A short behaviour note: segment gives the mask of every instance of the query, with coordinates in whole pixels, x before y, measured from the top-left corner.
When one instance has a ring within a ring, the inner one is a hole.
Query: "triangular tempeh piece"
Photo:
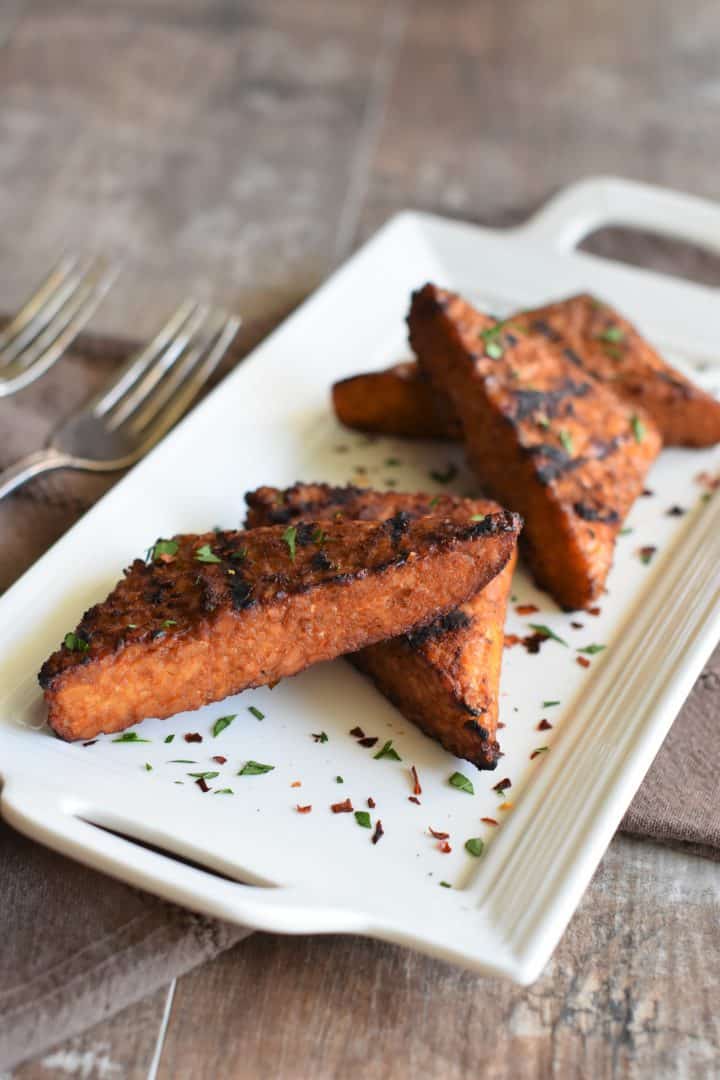
[[[612,562],[615,539],[626,513],[643,488],[646,471],[660,450],[660,436],[653,422],[641,411],[630,408],[567,357],[565,350],[541,335],[521,333],[482,314],[458,296],[428,284],[414,295],[409,316],[410,340],[423,371],[437,388],[449,395],[462,425],[468,457],[486,492],[524,515],[524,548],[537,581],[566,609],[586,608],[600,596]]]
[[[411,521],[399,514],[384,523],[328,522],[183,536],[155,544],[146,562],[136,559],[106,601],[88,610],[77,628],[43,666],[40,675],[53,729],[65,739],[88,739],[101,732],[117,732],[147,717],[164,717],[201,706],[253,686],[274,683],[313,664],[423,626],[459,605],[504,568],[514,549],[520,524],[518,516],[503,511],[472,523],[465,513],[452,512]]]
[[[657,424],[665,445],[710,446],[720,441],[720,402],[665,362],[631,324],[613,308],[584,293],[529,312],[520,312],[505,321],[509,332],[515,325],[545,336],[566,350],[567,357],[611,388],[614,393],[636,407],[641,406]],[[461,437],[457,418],[449,398],[422,376],[416,363],[405,362],[386,369],[345,378],[333,385],[333,406],[340,422],[359,430],[404,436],[455,439]]]
[[[444,615],[422,630],[369,646],[347,657],[371,679],[405,716],[452,753],[473,762],[478,768],[494,769],[500,753],[497,738],[499,682],[503,648],[505,615],[515,560],[514,554],[505,567],[490,583],[454,611]],[[485,500],[470,500],[453,497],[376,491],[354,487],[335,487],[324,484],[297,484],[286,490],[264,487],[245,496],[250,508],[246,524],[250,527],[274,523],[293,523],[312,517],[335,520],[386,520],[401,512],[414,516],[463,510],[469,518],[498,511],[498,504]]]

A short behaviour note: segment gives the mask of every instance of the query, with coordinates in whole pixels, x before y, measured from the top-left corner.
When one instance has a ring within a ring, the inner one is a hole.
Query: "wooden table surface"
[[[485,223],[508,224],[521,220],[558,187],[587,174],[616,173],[716,197],[720,139],[720,9],[710,0],[476,1],[294,0],[0,0],[0,264],[4,308],[19,301],[65,244],[122,253],[129,267],[103,309],[102,329],[137,336],[150,331],[183,294],[208,295],[246,314],[248,349],[393,212],[408,205]],[[350,938],[284,938],[260,934],[125,1012],[12,1072],[13,1080],[159,1078],[493,1077],[720,1076],[719,876],[717,864],[633,840],[614,841],[546,974],[528,990],[472,975],[396,947]],[[596,249],[720,282],[719,266],[695,251],[609,231],[593,242]]]

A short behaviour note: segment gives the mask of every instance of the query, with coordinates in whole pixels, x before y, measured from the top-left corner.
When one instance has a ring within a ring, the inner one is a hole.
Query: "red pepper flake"
[[[188,743],[201,743],[203,740],[202,734],[196,732],[194,733],[186,733],[184,736],[184,740]]]
[[[506,811],[513,808],[514,804],[509,801],[503,803],[499,806],[499,810]]]
[[[547,719],[543,718],[537,726],[537,730],[542,731],[549,730],[553,728],[553,726]]]
[[[638,554],[641,561],[644,565],[648,565],[657,551],[657,547],[653,545],[647,545],[642,547],[638,550]]]
[[[576,657],[576,662],[582,667],[587,669],[590,665],[590,660],[582,656]]]
[[[302,806],[298,804],[296,807],[297,812],[301,814],[306,814],[312,811],[312,805],[310,804]]]
[[[204,778],[200,777],[195,782],[202,792],[206,793],[211,790],[205,781]]]
[[[647,488],[642,490],[641,495],[644,497],[654,497],[654,493],[651,489],[647,489]]]
[[[416,767],[413,764],[410,768],[411,773],[413,782],[413,795],[418,796],[422,794],[422,789],[420,784],[418,775]]]
[[[493,786],[493,790],[499,793],[505,791],[511,787],[512,783],[509,778],[505,778]]]
[[[597,606],[587,609],[589,614],[596,617],[601,615],[601,608]]]
[[[359,739],[364,737],[364,732],[358,725],[356,727],[350,730],[349,734],[354,737]]]
[[[365,748],[372,748],[378,741],[378,737],[365,737],[358,740],[359,745]]]
[[[407,800],[417,805],[421,805],[420,801],[417,797],[413,796],[409,796]]]
[[[574,629],[583,629],[583,625],[581,622],[575,621],[571,621],[570,625]]]
[[[504,729],[507,725],[503,722],[498,721],[496,725],[497,729]]]
[[[515,634],[504,634],[504,647],[509,648],[513,647],[520,643],[522,640],[520,636]]]
[[[446,832],[434,830],[432,827],[428,827],[428,831],[432,837],[438,840],[448,840],[450,833]]]
[[[439,845],[439,850],[443,853],[449,853],[453,850],[447,840],[443,840]]]
[[[374,809],[376,807],[376,803],[374,799],[372,797],[368,797],[367,802],[367,804],[370,809]]]
[[[549,748],[547,745],[542,747],[538,748],[533,751],[530,756],[531,761],[537,757],[543,754],[548,752]]]
[[[217,755],[212,757],[212,761],[218,764],[222,765],[227,762],[227,758],[221,755]]]
[[[516,606],[516,610],[517,614],[522,615],[529,615],[537,613],[540,609],[536,605],[532,604],[522,604]]]
[[[302,786],[302,782],[298,780],[291,783],[291,788],[298,788]]]
[[[489,817],[483,817],[479,820],[484,823],[493,826],[497,826],[498,824],[497,820],[493,818]]]
[[[98,740],[92,740],[82,743],[83,747],[88,747],[96,744]]]
[[[384,830],[380,819],[378,819],[376,823],[374,832],[372,838],[372,842],[375,846],[378,842],[384,834]]]
[[[666,516],[677,517],[684,516],[686,512],[684,508],[678,505],[672,505],[666,512]]]
[[[343,802],[339,802],[331,805],[331,809],[333,813],[349,813],[353,812],[353,807],[350,798],[346,798]]]

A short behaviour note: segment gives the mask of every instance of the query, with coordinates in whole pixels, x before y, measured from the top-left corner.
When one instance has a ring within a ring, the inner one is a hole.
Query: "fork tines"
[[[83,258],[69,256],[62,259],[16,316],[0,333],[0,397],[6,396],[28,385],[49,369],[62,354],[91,317],[117,276],[117,268],[101,258]]]

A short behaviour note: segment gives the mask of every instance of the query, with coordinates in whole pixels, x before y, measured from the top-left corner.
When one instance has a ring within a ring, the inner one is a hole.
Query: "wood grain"
[[[98,317],[108,332],[147,334],[185,292],[214,298],[251,316],[250,345],[390,214],[408,205],[495,225],[516,224],[560,186],[589,173],[616,173],[717,197],[720,13],[711,0],[608,0],[438,4],[430,0],[338,4],[332,0],[105,0],[59,5],[52,0],[16,0],[0,10],[0,192],[3,307],[19,302],[63,246],[123,252],[129,269]],[[661,1077],[717,1075],[719,1050],[717,928],[720,900],[716,864],[627,839],[614,841],[546,974],[527,990],[484,979],[391,946],[349,938],[284,939],[260,934],[178,982],[157,1076],[171,1078],[439,1077]],[[17,1078],[84,1076],[81,1053],[101,1045],[114,1070],[102,1072],[97,1054],[89,1078],[144,1076],[160,1026],[161,994],[12,1074]],[[718,265],[694,250],[612,231],[590,241],[594,249],[719,283]]]

